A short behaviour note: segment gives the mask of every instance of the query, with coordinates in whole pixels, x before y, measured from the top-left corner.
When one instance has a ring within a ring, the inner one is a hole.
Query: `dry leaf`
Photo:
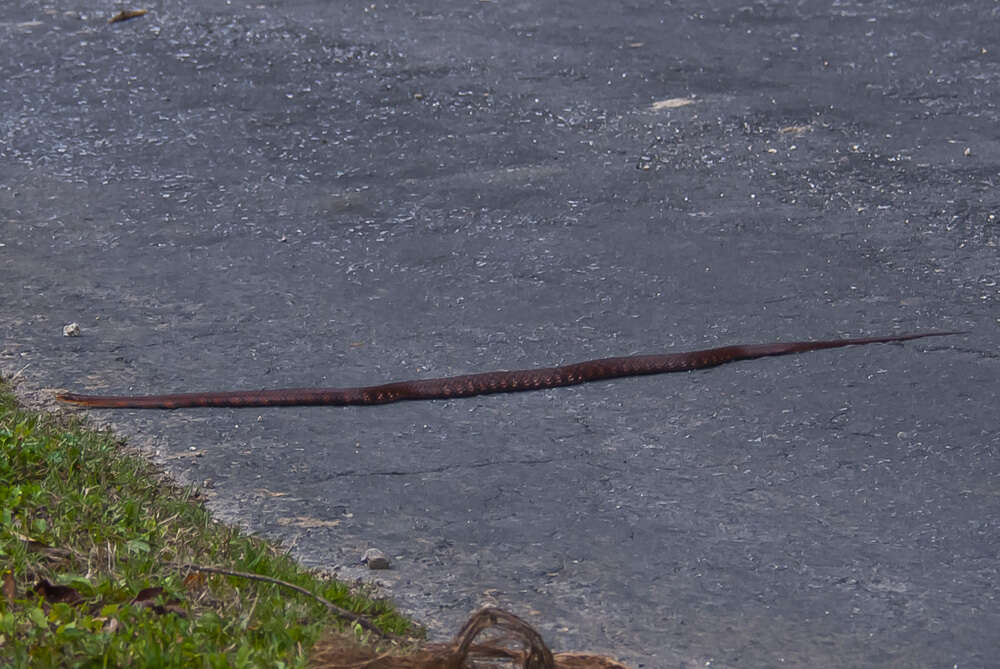
[[[651,111],[658,111],[666,109],[676,108],[694,104],[695,100],[688,98],[671,98],[657,101],[651,104]]]
[[[38,581],[33,590],[37,594],[45,599],[45,601],[51,604],[62,602],[69,604],[74,604],[84,599],[77,590],[69,586],[54,585],[43,578]]]
[[[574,652],[565,652],[554,654],[555,669],[628,669],[625,665],[605,656]]]
[[[148,13],[148,10],[123,10],[118,14],[109,19],[108,23],[115,23],[124,21],[143,16]]]
[[[790,135],[799,136],[810,130],[812,126],[808,125],[793,125],[780,128],[778,132],[784,135]]]
[[[143,588],[135,597],[132,601],[133,604],[141,603],[153,600],[163,592],[163,588],[158,586],[154,587]]]
[[[584,653],[568,652],[553,655],[535,630],[517,616],[495,608],[484,608],[472,615],[451,643],[431,643],[406,656],[387,654],[377,655],[373,648],[359,646],[346,638],[325,640],[315,646],[309,665],[317,669],[470,669],[474,667],[508,667],[520,669],[629,669],[624,665],[608,657]],[[476,640],[485,633],[492,638]]]
[[[162,587],[155,586],[146,588],[140,591],[132,601],[132,604],[141,608],[147,608],[158,614],[163,615],[170,613],[183,617],[187,616],[186,612],[180,605],[180,601],[176,599],[171,600],[163,605],[155,603],[155,599],[164,593]]]
[[[205,575],[201,572],[191,571],[184,577],[183,582],[184,587],[188,589],[199,589],[203,587],[206,581]]]

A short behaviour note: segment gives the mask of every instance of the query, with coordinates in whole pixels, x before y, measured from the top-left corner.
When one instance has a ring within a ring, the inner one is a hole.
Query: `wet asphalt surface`
[[[81,0],[51,5],[24,0],[0,16],[0,369],[27,401],[45,405],[53,388],[109,393],[360,384],[731,344],[942,329],[971,329],[965,336],[752,361],[699,372],[624,380],[532,393],[372,407],[90,413],[133,438],[180,480],[201,486],[219,516],[286,543],[306,564],[333,568],[345,579],[372,578],[436,637],[448,637],[477,605],[503,605],[537,626],[554,648],[603,650],[641,667],[986,667],[1000,658],[998,351],[1000,16],[992,2],[634,2],[592,6],[552,2],[324,3],[152,2],[146,17],[113,25]],[[369,574],[357,561],[370,545],[391,556],[393,569]],[[80,323],[81,337],[61,336],[70,321]]]

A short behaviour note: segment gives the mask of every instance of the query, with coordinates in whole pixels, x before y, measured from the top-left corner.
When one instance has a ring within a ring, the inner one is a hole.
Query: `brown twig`
[[[576,652],[552,653],[545,644],[540,634],[524,621],[513,614],[496,608],[487,608],[474,612],[451,642],[426,644],[407,655],[377,654],[374,648],[358,645],[343,636],[330,637],[314,646],[309,666],[315,669],[467,669],[493,667],[510,667],[514,669],[629,669],[624,665],[606,656]],[[480,636],[488,637],[477,641]]]
[[[187,563],[167,563],[167,566],[183,570],[190,570],[238,577],[270,583],[286,587],[313,598],[337,616],[356,624],[369,631],[385,639],[397,641],[402,640],[400,637],[381,630],[377,625],[367,618],[341,607],[318,595],[298,585],[279,579],[254,573],[237,571],[215,567],[203,566]]]

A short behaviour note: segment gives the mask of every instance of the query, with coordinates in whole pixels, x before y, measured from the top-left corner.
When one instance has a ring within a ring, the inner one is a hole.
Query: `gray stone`
[[[362,563],[367,565],[368,568],[372,570],[387,569],[390,567],[390,562],[388,558],[383,552],[376,548],[370,548],[363,554]]]

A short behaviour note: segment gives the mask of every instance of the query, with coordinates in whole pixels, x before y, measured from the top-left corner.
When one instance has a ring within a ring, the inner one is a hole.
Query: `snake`
[[[849,346],[909,341],[922,338],[966,334],[962,331],[934,332],[814,341],[781,342],[764,344],[734,345],[687,352],[603,358],[559,366],[508,371],[496,371],[347,388],[299,388],[225,391],[143,395],[94,395],[66,392],[57,394],[58,401],[89,408],[116,409],[173,409],[203,407],[230,408],[320,405],[325,406],[378,405],[411,400],[451,399],[498,393],[509,393],[554,388],[624,377],[699,370],[737,361],[807,352]]]

